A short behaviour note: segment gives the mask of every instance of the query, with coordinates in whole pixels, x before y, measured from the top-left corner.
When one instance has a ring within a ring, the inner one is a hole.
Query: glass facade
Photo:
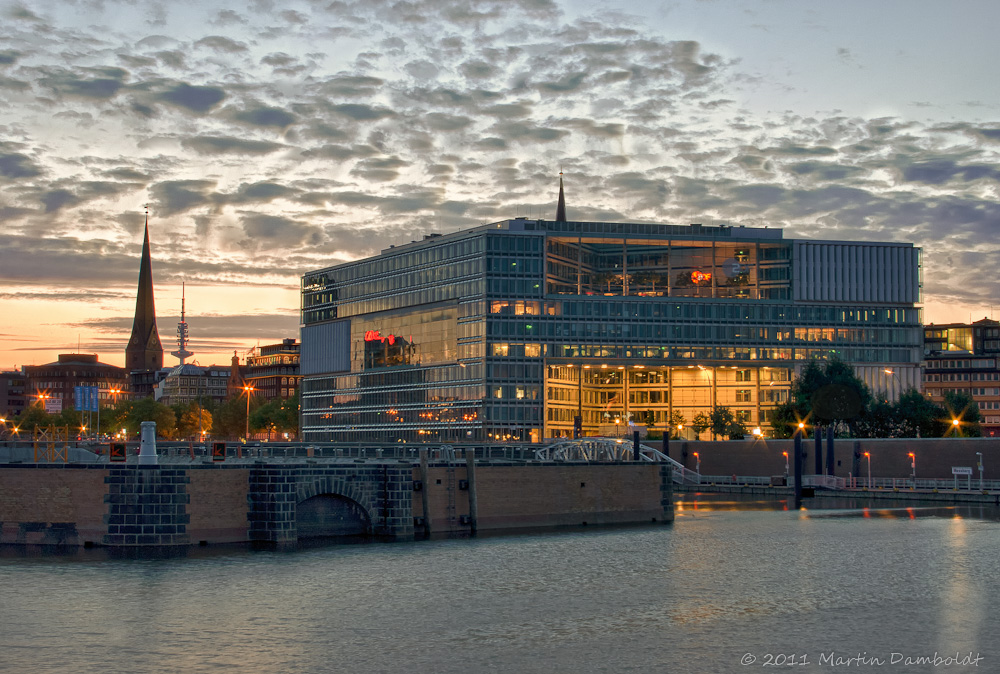
[[[302,280],[303,434],[307,441],[391,442],[490,441],[538,442],[551,437],[627,433],[633,425],[659,431],[721,404],[750,426],[767,427],[768,411],[786,399],[794,372],[808,360],[836,356],[862,371],[918,367],[923,347],[917,296],[884,296],[863,287],[865,301],[796,301],[796,278],[802,278],[793,244],[774,229],[606,223],[568,223],[522,220],[502,222],[385,250],[378,257],[307,273]],[[843,244],[862,265],[867,256],[852,253],[867,246],[911,249],[906,244]],[[836,257],[845,278],[877,278]],[[326,341],[310,348],[312,336]]]

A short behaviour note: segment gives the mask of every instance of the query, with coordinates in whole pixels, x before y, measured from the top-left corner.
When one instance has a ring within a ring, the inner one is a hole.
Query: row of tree
[[[981,434],[981,415],[977,405],[968,394],[957,392],[945,393],[943,405],[936,404],[913,387],[903,391],[895,402],[889,402],[887,392],[872,393],[866,384],[856,376],[851,366],[837,359],[823,362],[810,362],[793,382],[789,399],[771,412],[770,421],[775,438],[790,438],[803,425],[808,436],[813,426],[833,426],[837,434],[843,437],[887,438],[964,436],[978,438]],[[748,428],[727,406],[716,406],[707,413],[700,412],[689,423],[679,411],[674,411],[670,417],[671,436],[678,439],[685,428],[691,429],[698,440],[705,431],[710,431],[713,438],[743,439],[748,433]]]
[[[244,436],[247,430],[247,406],[245,398],[235,398],[220,404],[210,398],[206,397],[196,401],[168,406],[149,398],[134,401],[122,400],[101,410],[98,432],[102,435],[118,435],[123,429],[130,438],[138,435],[142,421],[156,421],[158,436],[171,440],[197,439],[201,437],[227,438],[232,439]],[[288,434],[289,438],[298,437],[299,400],[297,395],[292,399],[267,401],[250,399],[249,431],[251,435],[266,433],[272,437]],[[39,405],[33,405],[17,418],[18,433],[24,436],[30,435],[36,427],[67,426],[81,435],[93,435],[98,422],[97,414],[64,409],[60,414],[49,414]]]
[[[852,437],[889,438],[898,437],[944,437],[950,435],[977,437],[981,435],[981,416],[978,406],[968,394],[957,392],[945,393],[943,405],[938,405],[913,388],[903,391],[895,402],[890,402],[886,392],[872,393],[866,384],[856,376],[850,365],[835,359],[822,363],[811,361],[793,383],[789,399],[774,410],[770,420],[775,436],[781,438],[791,437],[803,422],[808,427],[817,425],[834,427],[838,435]]]

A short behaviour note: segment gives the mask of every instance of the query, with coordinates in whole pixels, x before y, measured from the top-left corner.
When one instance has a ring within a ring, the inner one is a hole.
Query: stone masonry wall
[[[39,464],[0,469],[0,543],[71,545],[82,545],[87,542],[100,543],[106,531],[104,518],[108,510],[103,498],[106,490],[104,480],[106,474],[105,470],[67,469],[61,465]]]
[[[102,544],[110,546],[159,546],[186,545],[190,543],[187,527],[190,517],[185,511],[188,502],[187,485],[190,481],[185,470],[129,466],[108,469],[105,481],[109,487],[105,499],[109,505],[107,520],[107,534],[103,537]]]

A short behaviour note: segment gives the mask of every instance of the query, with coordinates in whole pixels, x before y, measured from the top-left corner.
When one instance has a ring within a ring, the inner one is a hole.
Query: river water
[[[9,548],[0,557],[0,672],[323,672],[747,672],[755,670],[921,672],[1000,672],[1000,563],[1000,522],[995,510],[916,508],[785,510],[781,503],[728,503],[685,496],[671,525],[384,544],[314,547],[288,552],[253,552],[241,549],[204,549],[180,558],[115,559],[95,550],[59,556]]]

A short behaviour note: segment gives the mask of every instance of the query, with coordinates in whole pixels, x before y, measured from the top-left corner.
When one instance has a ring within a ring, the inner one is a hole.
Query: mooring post
[[[469,501],[470,533],[477,533],[478,511],[475,465],[475,449],[466,447],[465,452],[467,467],[468,497]]]
[[[826,456],[827,470],[827,474],[831,476],[835,475],[835,465],[834,442],[834,430],[832,425],[827,427],[827,452]]]
[[[421,497],[423,512],[424,532],[425,536],[429,536],[431,532],[431,520],[429,504],[429,488],[428,449],[419,449],[420,465],[420,479],[422,484]]]
[[[141,431],[141,436],[140,451],[138,459],[138,465],[146,467],[158,467],[158,460],[156,448],[156,423],[152,421],[144,421],[140,423]]]
[[[793,447],[794,457],[794,507],[797,511],[801,506],[802,494],[802,439],[801,430],[794,435],[794,443]]]
[[[633,461],[641,461],[640,440],[640,434],[638,430],[633,430]]]
[[[822,450],[822,429],[818,424],[814,426],[814,439],[815,455],[814,459],[815,469],[815,475],[823,475]]]

